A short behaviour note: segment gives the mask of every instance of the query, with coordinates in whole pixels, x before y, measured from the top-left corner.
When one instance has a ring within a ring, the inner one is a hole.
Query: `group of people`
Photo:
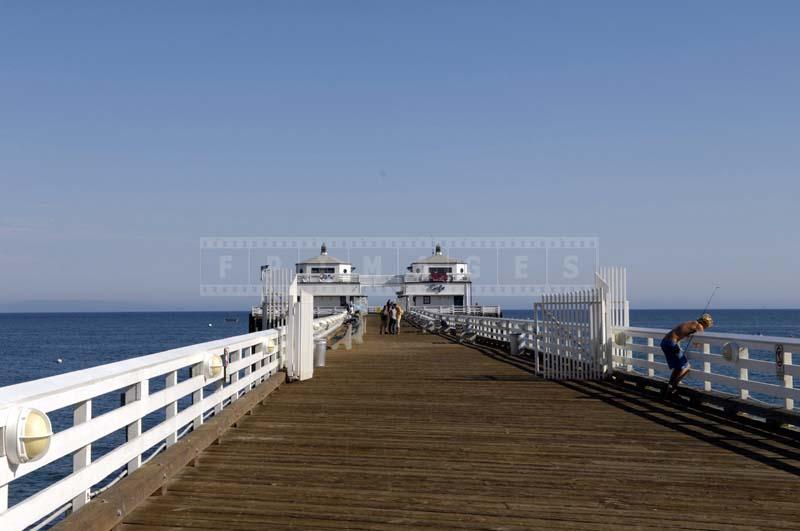
[[[402,306],[388,299],[386,303],[380,310],[381,324],[380,334],[398,334],[403,313],[404,313]]]

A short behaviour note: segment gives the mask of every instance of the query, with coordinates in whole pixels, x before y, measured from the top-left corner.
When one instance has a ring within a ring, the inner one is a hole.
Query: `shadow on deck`
[[[604,384],[546,382],[527,372],[524,363],[453,343],[406,327],[399,336],[381,336],[373,319],[363,345],[328,353],[328,367],[318,369],[312,381],[284,386],[201,456],[199,467],[185,469],[168,486],[167,494],[155,497],[125,518],[125,530],[234,529],[546,529],[692,528],[697,529],[794,529],[800,514],[800,453],[792,441],[709,414],[678,408]]]

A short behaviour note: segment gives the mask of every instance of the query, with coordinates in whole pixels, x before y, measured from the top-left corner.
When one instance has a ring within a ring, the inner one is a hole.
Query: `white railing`
[[[501,306],[480,306],[476,305],[470,306],[441,306],[420,306],[414,307],[424,311],[428,311],[446,315],[467,315],[490,316],[495,316],[499,317],[501,313]]]
[[[33,408],[56,417],[70,415],[68,427],[54,434],[47,452],[38,460],[17,464],[6,457],[0,456],[0,530],[22,529],[36,524],[43,525],[67,510],[76,510],[88,502],[92,496],[123,476],[131,473],[159,451],[174,444],[185,434],[267,379],[284,365],[287,355],[287,326],[189,346],[0,388],[0,429],[5,433],[19,408]],[[72,473],[8,508],[9,488],[16,481],[46,466],[72,455]],[[317,338],[331,334],[345,321],[346,313],[313,320],[313,336]],[[92,444],[121,430],[125,432],[109,452],[96,459],[92,458]],[[98,416],[93,415],[93,402],[105,409],[119,391],[124,393],[124,403]],[[150,414],[163,414],[163,419],[152,426],[142,425],[155,422]]]
[[[414,319],[424,327],[431,329],[439,328],[443,320],[447,327],[456,331],[460,339],[470,342],[480,338],[493,341],[514,343],[513,349],[534,351],[536,335],[535,321],[523,319],[511,319],[447,313],[442,313],[425,308],[413,307],[409,310],[409,318]]]
[[[346,320],[350,316],[347,312],[342,310],[337,312],[333,315],[331,315],[314,319],[313,328],[314,339],[324,338],[335,332]]]
[[[315,273],[304,273],[296,275],[296,277],[299,284],[308,283],[359,283],[359,274],[353,274]]]
[[[403,275],[403,281],[408,283],[415,282],[466,282],[470,281],[470,275],[466,273],[444,273],[440,274],[432,273],[434,274],[426,273],[407,273]]]
[[[793,364],[793,353],[800,352],[800,339],[792,338],[705,332],[694,336],[686,355],[693,367],[685,382],[704,391],[716,391],[743,399],[774,405],[781,405],[787,410],[793,410],[795,400],[800,398],[800,389],[794,388],[794,377],[800,375],[800,366]],[[667,378],[670,372],[660,347],[661,340],[669,331],[665,329],[618,327],[613,330],[618,353],[612,357],[616,370],[639,373],[650,378],[660,377]]]

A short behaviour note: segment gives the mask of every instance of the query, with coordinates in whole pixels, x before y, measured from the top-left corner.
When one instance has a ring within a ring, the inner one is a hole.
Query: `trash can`
[[[327,339],[316,339],[314,342],[314,367],[325,367],[325,359],[327,347]]]
[[[518,356],[520,353],[520,345],[523,334],[521,333],[511,333],[509,337],[510,347],[510,354],[513,356]]]

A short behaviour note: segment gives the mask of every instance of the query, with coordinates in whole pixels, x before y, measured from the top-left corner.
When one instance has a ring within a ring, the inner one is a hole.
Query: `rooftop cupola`
[[[325,243],[323,243],[321,247],[321,255],[326,255],[328,254],[327,249],[327,247]]]
[[[442,249],[440,244],[438,242],[435,247],[435,250],[434,254],[437,255],[442,255]]]

